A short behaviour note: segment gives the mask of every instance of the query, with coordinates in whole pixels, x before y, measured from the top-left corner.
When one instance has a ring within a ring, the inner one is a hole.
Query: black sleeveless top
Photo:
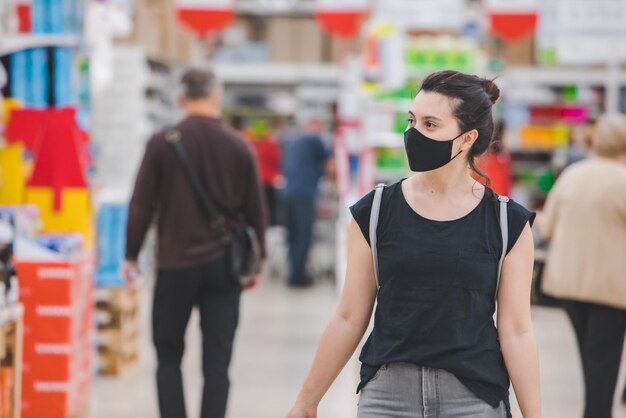
[[[384,188],[377,231],[380,288],[378,296],[373,329],[361,352],[361,379],[357,393],[365,386],[383,364],[405,362],[427,367],[443,369],[455,375],[460,381],[480,398],[496,408],[503,401],[508,404],[509,378],[500,347],[497,330],[493,319],[499,260],[502,250],[502,240],[499,219],[499,202],[495,193],[489,188],[478,206],[465,216],[452,221],[433,221],[420,216],[408,205],[399,182]],[[515,244],[527,222],[533,223],[535,214],[511,200],[508,205],[509,240],[507,254]],[[370,213],[374,194],[373,190],[349,209],[369,244]]]

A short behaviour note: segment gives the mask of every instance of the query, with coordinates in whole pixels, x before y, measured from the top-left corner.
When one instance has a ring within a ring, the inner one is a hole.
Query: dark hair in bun
[[[496,84],[492,80],[484,78],[482,78],[481,81],[481,85],[487,94],[492,104],[495,104],[498,99],[500,96],[500,90]]]
[[[500,90],[492,80],[450,70],[430,74],[423,82],[420,90],[427,92],[433,92],[441,94],[451,99],[454,117],[457,121],[462,132],[477,129],[478,137],[471,149],[468,158],[468,163],[471,169],[481,177],[486,179],[489,185],[490,179],[476,167],[475,160],[489,149],[493,139],[494,131],[494,123],[492,113],[492,107],[500,97]]]

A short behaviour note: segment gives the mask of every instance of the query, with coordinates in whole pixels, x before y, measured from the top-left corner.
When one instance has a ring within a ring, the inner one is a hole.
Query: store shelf
[[[251,84],[255,85],[259,84],[276,85],[294,85],[298,83],[307,82],[338,83],[340,74],[339,66],[330,64],[326,65],[322,64],[318,65],[310,64],[272,64],[268,63],[252,64],[232,64],[215,64],[214,69],[220,80],[226,84]]]
[[[609,77],[614,73],[607,69],[576,68],[568,67],[513,67],[506,70],[499,75],[499,78],[508,83],[523,84],[539,84],[560,85],[579,84],[604,85],[609,81]],[[623,71],[617,71],[617,77],[621,83],[626,83],[626,73]],[[490,77],[498,76],[498,74],[489,74]]]
[[[20,50],[39,47],[51,47],[55,46],[60,47],[71,47],[78,46],[80,42],[80,37],[76,35],[35,34],[31,34],[27,35],[22,35],[8,36],[4,38],[0,38],[0,56],[9,54]]]
[[[402,134],[390,132],[373,132],[366,135],[366,144],[369,146],[379,148],[400,148],[404,147],[403,137]]]
[[[268,5],[264,5],[264,1],[254,0],[238,0],[236,3],[237,14],[264,15],[269,15],[273,16],[280,15],[304,15],[309,16],[314,13],[314,2],[310,0],[293,0],[291,5],[278,7],[270,5],[271,1],[267,1]],[[282,3],[287,3],[283,1]]]

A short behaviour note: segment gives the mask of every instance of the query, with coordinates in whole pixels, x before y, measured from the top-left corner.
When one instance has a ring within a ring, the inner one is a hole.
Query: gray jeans
[[[452,374],[443,370],[417,366],[412,364],[404,363],[395,363],[387,365],[383,365],[375,376],[361,391],[358,409],[358,418],[458,418],[463,417],[506,418],[507,414],[503,401],[498,408],[494,408],[471,392]]]

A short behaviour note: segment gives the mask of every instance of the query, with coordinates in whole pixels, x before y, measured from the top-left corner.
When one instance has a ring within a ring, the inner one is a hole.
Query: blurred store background
[[[280,201],[275,207],[275,225],[268,230],[269,256],[261,288],[244,295],[232,373],[233,382],[228,418],[285,417],[309,368],[320,334],[336,303],[345,268],[348,207],[379,182],[392,183],[410,174],[402,142],[409,106],[424,76],[444,68],[494,77],[503,94],[495,109],[501,141],[482,161],[496,192],[508,195],[527,207],[539,211],[563,167],[587,156],[593,122],[604,112],[626,112],[626,0],[194,0],[0,0],[0,418],[158,417],[153,375],[155,360],[150,338],[150,314],[154,237],[142,255],[143,279],[130,287],[121,278],[128,201],[145,144],[152,133],[178,121],[183,116],[177,104],[179,75],[188,64],[211,66],[224,86],[223,117],[266,153],[258,142],[268,141],[281,149],[311,120],[323,122],[323,140],[333,153],[332,173],[321,181],[316,207],[315,237],[307,268],[314,281],[310,288],[294,290],[285,286],[286,251]],[[580,417],[583,405],[583,383],[574,334],[565,314],[549,300],[535,295],[534,317],[541,360],[544,416],[554,418]],[[349,417],[355,415],[358,370],[356,357],[346,368],[319,409],[321,417]],[[190,416],[198,415],[201,380],[198,325],[195,315],[188,329],[188,351],[183,364]],[[625,377],[621,371],[613,416],[626,418],[626,406],[620,402]],[[537,231],[536,281],[540,279],[545,254]],[[280,192],[284,179],[279,171],[269,175],[268,183]]]

